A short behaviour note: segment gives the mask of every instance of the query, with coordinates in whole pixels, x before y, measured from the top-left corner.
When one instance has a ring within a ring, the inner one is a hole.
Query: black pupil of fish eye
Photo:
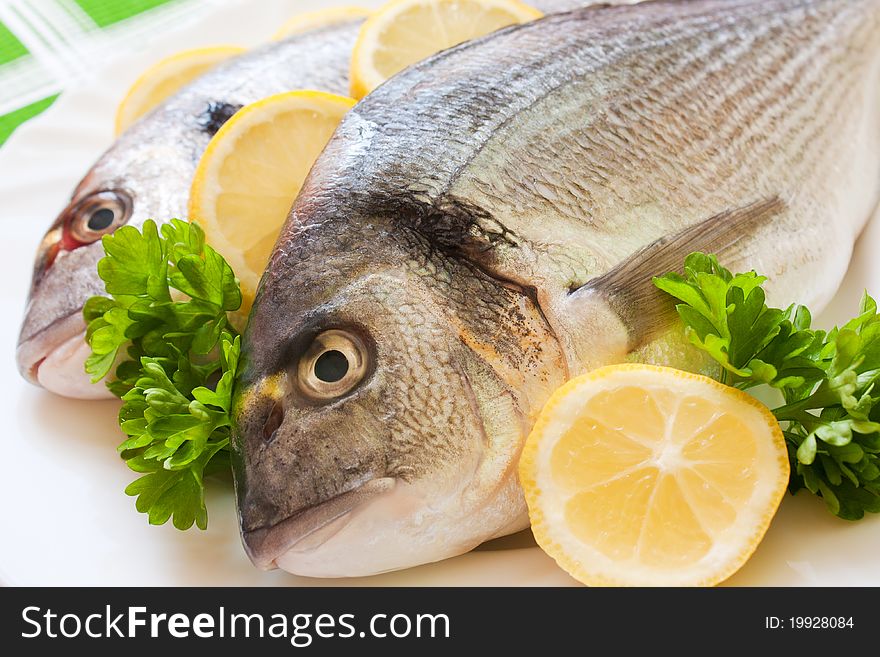
[[[88,221],[88,228],[93,231],[101,231],[106,229],[112,225],[115,218],[115,214],[113,210],[109,208],[100,208],[91,214]]]
[[[341,352],[337,350],[328,350],[321,355],[315,363],[314,368],[315,376],[321,381],[327,383],[334,383],[339,381],[344,378],[349,369],[349,363],[347,357]]]

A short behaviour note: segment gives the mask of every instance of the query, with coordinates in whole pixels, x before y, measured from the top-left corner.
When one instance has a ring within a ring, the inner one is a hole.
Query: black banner
[[[262,654],[340,654],[348,650],[380,650],[385,654],[449,654],[449,649],[488,649],[493,654],[558,654],[643,650],[721,652],[737,649],[753,651],[773,647],[841,648],[862,645],[875,634],[875,589],[714,589],[708,590],[574,589],[372,589],[44,589],[0,588],[0,644],[5,654],[18,655],[29,649],[77,647],[95,654],[119,654],[144,647],[174,650],[253,645]]]

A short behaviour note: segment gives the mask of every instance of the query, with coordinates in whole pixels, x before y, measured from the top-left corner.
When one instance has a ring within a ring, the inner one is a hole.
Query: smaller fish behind
[[[173,218],[185,218],[190,185],[199,160],[211,137],[237,109],[269,95],[302,88],[347,95],[349,59],[362,19],[350,19],[262,47],[223,63],[176,94],[126,131],[98,161],[74,191],[71,201],[45,234],[37,254],[29,296],[16,353],[18,369],[26,380],[63,396],[87,399],[111,397],[105,386],[91,384],[83,366],[89,350],[85,342],[82,308],[88,297],[104,294],[103,282],[97,277],[96,264],[103,255],[100,238],[126,224],[140,227],[148,217],[163,223]]]

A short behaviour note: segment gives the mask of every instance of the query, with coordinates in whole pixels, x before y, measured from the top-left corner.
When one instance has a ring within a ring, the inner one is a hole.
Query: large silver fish
[[[549,395],[568,378],[603,364],[631,358],[699,368],[699,364],[664,322],[670,315],[650,285],[650,276],[678,267],[690,250],[716,252],[731,269],[755,268],[771,277],[771,301],[807,303],[818,309],[831,298],[846,270],[854,241],[880,197],[880,0],[696,0],[577,10],[506,30],[439,55],[393,78],[349,113],[313,170],[279,238],[252,312],[244,346],[245,369],[237,392],[235,467],[243,540],[255,564],[313,576],[365,575],[442,559],[529,524],[515,466],[525,436]]]
[[[17,348],[17,364],[24,378],[64,396],[83,398],[110,397],[104,385],[91,385],[82,367],[89,350],[84,341],[83,303],[91,296],[105,292],[97,275],[96,262],[104,255],[99,239],[124,224],[139,226],[149,217],[161,222],[186,215],[188,195],[195,168],[212,135],[239,107],[278,92],[301,88],[311,88],[347,95],[350,57],[362,19],[351,19],[256,49],[217,67],[168,100],[124,133],[85,176],[39,246],[31,290]]]

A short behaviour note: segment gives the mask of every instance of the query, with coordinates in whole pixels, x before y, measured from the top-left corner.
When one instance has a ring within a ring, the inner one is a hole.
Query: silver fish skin
[[[523,441],[549,395],[567,379],[598,366],[631,358],[699,369],[702,363],[675,336],[650,289],[650,277],[679,266],[689,250],[714,250],[731,269],[754,268],[770,276],[769,301],[782,304],[798,301],[818,309],[830,299],[846,271],[854,241],[880,197],[880,0],[657,0],[636,5],[576,10],[503,31],[441,54],[406,71],[375,91],[348,115],[316,164],[282,232],[261,283],[244,342],[244,371],[237,389],[234,435],[236,485],[244,544],[256,565],[312,576],[367,575],[447,558],[529,525],[515,467]]]
[[[275,93],[298,89],[316,89],[348,96],[348,72],[351,53],[362,19],[344,21],[255,49],[218,66],[182,90],[127,130],[89,171],[72,195],[71,201],[48,230],[38,250],[31,289],[20,334],[16,357],[19,370],[27,380],[64,396],[88,399],[111,397],[104,385],[91,385],[82,367],[89,350],[84,342],[83,304],[90,296],[104,294],[103,282],[97,276],[96,263],[103,255],[100,238],[124,224],[140,227],[148,217],[160,223],[186,216],[188,195],[195,169],[213,133],[240,107]]]

